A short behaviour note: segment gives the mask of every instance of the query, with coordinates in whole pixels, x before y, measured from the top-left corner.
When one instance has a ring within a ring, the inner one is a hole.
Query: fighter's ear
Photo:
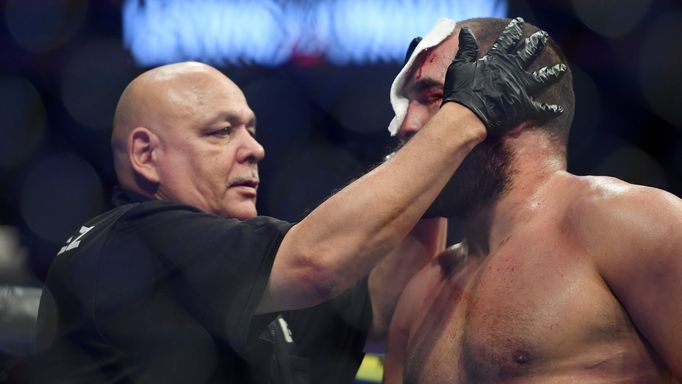
[[[537,125],[533,122],[529,120],[527,120],[520,123],[516,126],[508,131],[506,135],[510,137],[517,137],[525,130]]]
[[[137,127],[129,133],[127,145],[129,160],[135,174],[142,177],[148,182],[157,185],[160,181],[160,179],[157,167],[156,157],[159,146],[159,140],[157,135],[147,128],[143,127]]]

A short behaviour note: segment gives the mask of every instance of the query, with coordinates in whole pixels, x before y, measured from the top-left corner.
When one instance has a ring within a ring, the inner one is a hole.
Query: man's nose
[[[398,138],[405,138],[413,135],[423,127],[428,120],[429,116],[427,108],[415,101],[410,101],[405,117],[398,132]]]
[[[237,154],[238,161],[243,162],[249,162],[256,163],[260,161],[264,158],[265,154],[265,150],[263,146],[249,133],[245,133],[244,141],[240,147]]]

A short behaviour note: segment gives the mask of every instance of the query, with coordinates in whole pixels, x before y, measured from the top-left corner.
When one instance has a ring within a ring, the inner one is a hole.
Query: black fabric
[[[38,355],[33,372],[35,382],[66,383],[247,383],[273,382],[265,365],[276,353],[277,343],[263,344],[256,348],[258,337],[279,314],[253,315],[269,277],[275,254],[284,235],[293,224],[266,217],[258,217],[247,220],[225,219],[177,202],[150,200],[125,190],[115,195],[116,208],[88,222],[67,243],[55,260],[48,275],[39,315]],[[299,317],[305,322],[306,316],[302,310]]]
[[[352,289],[333,300],[308,309],[297,311],[289,311],[284,314],[289,323],[298,347],[299,355],[311,360],[311,375],[314,379],[311,383],[322,383],[326,384],[337,383],[352,383],[364,355],[363,350],[372,319],[371,314],[371,307],[367,285],[367,279],[363,279]]]
[[[257,339],[253,341],[247,349],[247,354],[254,356],[254,360],[260,360],[260,365],[263,369],[259,371],[262,377],[256,378],[256,381],[268,382],[272,384],[293,384],[310,383],[310,359],[299,356],[296,344],[292,338],[292,334],[286,321],[280,314],[276,319],[272,321],[260,335]]]

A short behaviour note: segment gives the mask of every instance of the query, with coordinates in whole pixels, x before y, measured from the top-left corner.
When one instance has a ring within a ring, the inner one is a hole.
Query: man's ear
[[[159,173],[157,167],[156,158],[159,147],[159,139],[154,133],[147,128],[143,127],[137,127],[131,131],[128,137],[128,151],[130,163],[136,176],[140,176],[146,181],[154,185],[158,185],[160,181]]]
[[[517,137],[525,130],[531,127],[535,126],[535,123],[527,120],[522,122],[507,132],[506,136],[513,137]]]

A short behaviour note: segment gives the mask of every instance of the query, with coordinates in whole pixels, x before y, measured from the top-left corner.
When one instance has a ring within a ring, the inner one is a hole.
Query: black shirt
[[[336,379],[328,382],[350,382],[359,363],[371,314],[365,281],[332,302],[308,309],[283,313],[281,321],[276,313],[253,316],[265,288],[275,255],[282,239],[292,224],[268,217],[257,217],[246,220],[228,219],[205,213],[183,203],[161,200],[149,200],[126,190],[115,194],[116,208],[89,221],[62,247],[49,272],[39,314],[38,348],[44,352],[39,357],[35,377],[38,382],[112,383],[213,383],[288,382],[282,370],[306,368],[306,358],[312,359],[312,381]],[[284,319],[288,320],[300,349],[293,343],[276,339],[288,339]],[[308,374],[304,371],[295,378],[304,380]]]

